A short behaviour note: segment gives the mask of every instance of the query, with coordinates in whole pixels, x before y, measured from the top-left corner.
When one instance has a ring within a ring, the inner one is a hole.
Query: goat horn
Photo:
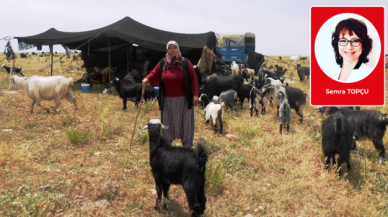
[[[139,127],[140,130],[143,130],[148,129],[148,125],[143,126],[145,127]]]

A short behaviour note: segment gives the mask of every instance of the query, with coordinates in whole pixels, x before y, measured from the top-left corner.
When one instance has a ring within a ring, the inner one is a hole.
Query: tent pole
[[[145,77],[144,73],[145,75],[145,72],[144,66],[146,59],[144,49],[144,47],[142,47],[142,66],[141,75]]]
[[[129,71],[129,45],[127,42],[127,74]]]
[[[10,78],[13,76],[13,70],[15,66],[16,54],[12,60],[12,66],[10,68]],[[10,88],[12,84],[11,85],[12,80],[10,79],[9,82],[9,88]],[[12,59],[12,54],[11,57]]]
[[[53,46],[51,43],[50,47],[51,61],[51,76],[53,76]]]
[[[110,47],[110,39],[108,36],[108,49],[109,65],[109,81],[108,79],[109,85],[109,92],[111,92],[111,81],[110,83],[111,79],[111,62]]]

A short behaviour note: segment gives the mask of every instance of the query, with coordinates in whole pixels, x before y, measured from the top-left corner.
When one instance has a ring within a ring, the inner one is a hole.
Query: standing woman
[[[177,42],[173,41],[169,41],[167,44],[167,54],[143,80],[141,85],[146,86],[149,81],[155,80],[159,79],[159,107],[161,111],[161,120],[163,124],[169,126],[167,130],[162,130],[162,135],[171,143],[176,138],[181,139],[183,146],[189,148],[193,147],[194,131],[194,110],[193,106],[197,105],[199,101],[198,96],[198,89],[197,78],[193,66],[189,60],[183,57],[179,49]]]
[[[335,54],[336,62],[340,67],[338,75],[338,80],[343,81],[352,82],[360,80],[367,76],[373,69],[369,67],[365,63],[369,62],[368,56],[372,49],[372,39],[368,35],[367,27],[364,22],[353,18],[349,18],[339,22],[336,27],[332,35],[332,45],[334,49]]]

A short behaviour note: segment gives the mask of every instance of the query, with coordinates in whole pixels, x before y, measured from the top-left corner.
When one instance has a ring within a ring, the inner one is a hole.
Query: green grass
[[[72,116],[74,117],[70,116],[67,116],[63,118],[62,121],[62,126],[66,127],[73,126],[76,122],[77,121],[76,117]]]
[[[151,119],[160,118],[160,112],[156,102],[143,103],[138,110],[132,101],[128,102],[126,111],[122,111],[122,101],[116,94],[101,94],[102,89],[85,93],[78,90],[71,90],[80,108],[75,112],[72,104],[64,100],[56,113],[47,113],[39,108],[32,114],[28,113],[32,102],[25,95],[2,93],[10,89],[4,72],[0,74],[0,216],[190,216],[185,193],[180,185],[172,185],[170,189],[170,203],[168,211],[163,210],[158,212],[154,210],[156,195],[152,193],[155,186],[149,162],[148,132],[137,130]],[[388,216],[388,178],[387,165],[378,165],[378,154],[370,140],[359,142],[359,151],[351,151],[352,172],[344,168],[344,177],[339,179],[333,170],[328,173],[323,167],[323,157],[321,146],[320,124],[323,119],[309,104],[309,99],[304,112],[306,118],[304,123],[298,123],[296,114],[292,110],[291,133],[279,134],[279,124],[275,108],[267,107],[268,114],[250,118],[249,109],[239,110],[236,114],[230,110],[224,113],[224,134],[217,134],[205,123],[203,109],[195,107],[195,128],[194,143],[201,142],[208,152],[205,190],[208,201],[205,216],[245,216],[249,214],[256,216]],[[65,60],[62,67],[54,63],[54,73],[79,80],[84,72],[75,69],[80,66]],[[36,75],[49,76],[49,71],[38,72],[46,63],[32,62],[36,59],[19,59],[16,64],[26,70],[26,76]],[[309,84],[296,82],[289,85],[309,92]],[[370,107],[362,109],[375,109],[387,114],[387,107]],[[133,129],[138,111],[139,111],[133,142],[130,147]],[[291,67],[281,64],[289,69],[285,79],[290,79],[290,73],[296,74]],[[49,191],[43,191],[38,188],[48,184],[52,187]],[[53,102],[42,102],[43,107],[53,107]],[[278,63],[269,59],[267,65]],[[249,108],[247,101],[243,108]],[[1,129],[13,129],[6,132]],[[107,205],[100,205],[105,200]],[[384,145],[388,142],[385,136]]]
[[[206,181],[207,189],[210,193],[211,192],[216,195],[220,195],[224,189],[225,187],[224,185],[225,175],[224,171],[222,169],[220,164],[216,164],[218,165],[209,165],[206,170],[206,177],[207,183]]]

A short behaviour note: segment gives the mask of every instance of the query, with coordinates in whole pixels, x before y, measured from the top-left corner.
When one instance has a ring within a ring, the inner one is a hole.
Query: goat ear
[[[148,129],[148,125],[143,126],[145,127],[139,127],[140,130],[143,130]]]
[[[168,129],[169,127],[165,125],[161,124],[161,128],[164,129]]]

